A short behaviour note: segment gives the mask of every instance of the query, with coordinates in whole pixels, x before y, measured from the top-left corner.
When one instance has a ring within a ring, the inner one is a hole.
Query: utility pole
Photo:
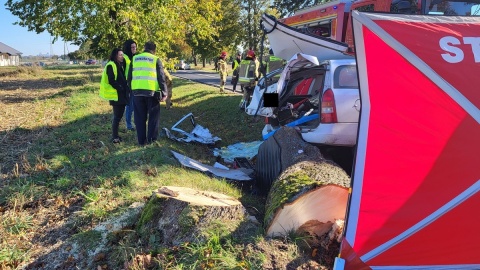
[[[49,54],[50,58],[53,56],[53,50],[52,45],[51,34],[50,37],[50,56]]]

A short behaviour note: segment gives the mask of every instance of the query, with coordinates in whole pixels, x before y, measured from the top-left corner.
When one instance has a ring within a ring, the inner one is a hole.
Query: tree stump
[[[345,217],[348,195],[348,189],[350,185],[350,178],[342,168],[330,161],[316,161],[306,160],[292,165],[282,172],[279,177],[273,184],[267,198],[265,218],[264,222],[267,235],[271,237],[284,236],[291,232],[295,232],[300,228],[308,228],[308,231],[319,237],[324,234],[330,231],[332,224],[337,220],[343,220]]]
[[[234,198],[216,192],[202,191],[182,187],[164,186],[153,192],[151,197],[144,209],[137,225],[137,229],[143,239],[148,239],[148,246],[175,246],[185,242],[203,242],[207,236],[205,232],[213,229],[217,226],[221,225],[222,229],[226,227],[232,231],[236,229],[238,225],[248,217],[246,210],[240,202]]]

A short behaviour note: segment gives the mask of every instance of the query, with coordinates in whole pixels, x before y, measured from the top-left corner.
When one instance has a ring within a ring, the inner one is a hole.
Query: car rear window
[[[358,80],[356,66],[354,65],[344,65],[336,68],[334,75],[334,87],[337,88],[357,88],[358,90]]]

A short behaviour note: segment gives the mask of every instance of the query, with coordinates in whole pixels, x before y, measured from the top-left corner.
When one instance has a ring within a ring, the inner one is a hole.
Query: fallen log
[[[237,199],[219,193],[206,191],[201,191],[183,187],[165,186],[153,192],[153,193],[146,205],[137,224],[137,229],[142,237],[150,245],[175,246],[185,242],[203,242],[207,236],[205,232],[210,229],[214,229],[214,227],[221,223],[222,229],[228,229],[233,232],[240,223],[248,218],[247,211]]]
[[[348,192],[350,185],[350,177],[343,169],[332,161],[324,159],[318,148],[305,142],[295,129],[287,127],[282,127],[270,139],[275,140],[279,153],[276,162],[281,169],[278,176],[273,182],[268,194],[265,209],[264,225],[268,236],[284,236],[291,232],[296,232],[299,227],[308,228],[309,233],[320,236],[328,232],[335,220],[344,219],[347,204]]]
[[[306,160],[292,165],[282,172],[276,181],[274,181],[267,198],[264,223],[266,230],[266,234],[271,237],[283,236],[287,235],[291,232],[296,232],[300,227],[305,228],[315,236],[319,237],[330,231],[332,223],[338,220],[344,219],[348,196],[348,189],[350,185],[350,178],[345,171],[333,162],[324,160],[320,161],[316,161]]]
[[[305,142],[298,132],[298,131],[291,127],[283,126],[272,136],[262,143],[259,147],[256,164],[256,183],[261,193],[268,194],[272,184],[282,172],[292,165],[306,160],[319,162],[325,160],[320,151],[317,147],[309,143]]]

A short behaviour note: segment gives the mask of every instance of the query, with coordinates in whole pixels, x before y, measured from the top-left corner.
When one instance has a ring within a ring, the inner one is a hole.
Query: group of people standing
[[[112,50],[109,60],[105,66],[100,85],[100,97],[108,100],[113,109],[112,130],[112,143],[119,143],[123,140],[119,135],[119,124],[125,112],[126,125],[128,130],[136,131],[138,144],[142,146],[156,141],[159,134],[160,124],[160,102],[167,101],[167,108],[171,108],[172,80],[171,76],[163,66],[162,61],[155,55],[156,49],[156,44],[150,41],[145,43],[144,52],[137,54],[137,44],[132,40],[127,40],[124,44],[123,49],[117,48]],[[132,112],[135,126],[134,128],[131,122]]]
[[[232,86],[232,92],[236,92],[236,87],[239,80],[240,74],[240,65],[248,66],[248,74],[250,82],[245,84],[241,84],[241,91],[243,92],[243,96],[239,106],[240,109],[245,109],[248,105],[250,101],[250,97],[261,75],[259,70],[260,66],[260,63],[257,58],[254,51],[250,48],[246,53],[246,57],[242,60],[240,52],[236,56],[232,63],[232,68],[233,72],[231,82]],[[227,77],[228,72],[226,58],[227,54],[223,51],[220,55],[218,59],[218,63],[220,78],[220,92],[224,94],[224,89]]]
[[[251,48],[247,51],[245,59],[242,60],[240,53],[237,53],[235,58],[232,63],[232,70],[233,72],[231,82],[232,86],[232,92],[236,92],[236,86],[238,82],[239,78],[239,73],[240,65],[243,61],[248,66],[250,62],[254,62],[254,66],[255,66],[253,75],[255,79],[255,86],[260,76],[259,68],[260,64],[256,57],[255,52]],[[218,59],[218,71],[220,75],[220,87],[219,89],[221,93],[223,93],[228,73],[227,60],[226,62],[227,53],[224,51],[222,51]],[[245,96],[247,91],[244,91],[243,85],[241,85],[241,89]]]
[[[166,101],[166,108],[169,109],[172,105],[171,101],[173,84],[171,76],[163,66],[162,62],[156,55],[156,44],[150,41],[145,43],[143,52],[137,54],[137,43],[129,38],[123,45],[123,49],[119,48],[113,49],[104,69],[100,85],[100,97],[108,100],[113,109],[112,130],[112,143],[119,143],[123,141],[119,134],[119,124],[125,113],[126,129],[136,132],[138,144],[142,146],[156,141],[159,134],[160,124],[160,102]],[[253,61],[258,62],[252,49],[247,52],[245,60],[241,60],[241,54],[237,54],[232,64],[233,76],[232,83],[234,93],[238,81],[240,64],[244,61]],[[218,58],[218,67],[220,75],[220,92],[223,93],[228,74],[227,53],[223,51]],[[255,79],[258,80],[259,74],[257,65],[255,65]],[[131,122],[133,113],[135,127]],[[248,94],[245,89],[244,95]]]

